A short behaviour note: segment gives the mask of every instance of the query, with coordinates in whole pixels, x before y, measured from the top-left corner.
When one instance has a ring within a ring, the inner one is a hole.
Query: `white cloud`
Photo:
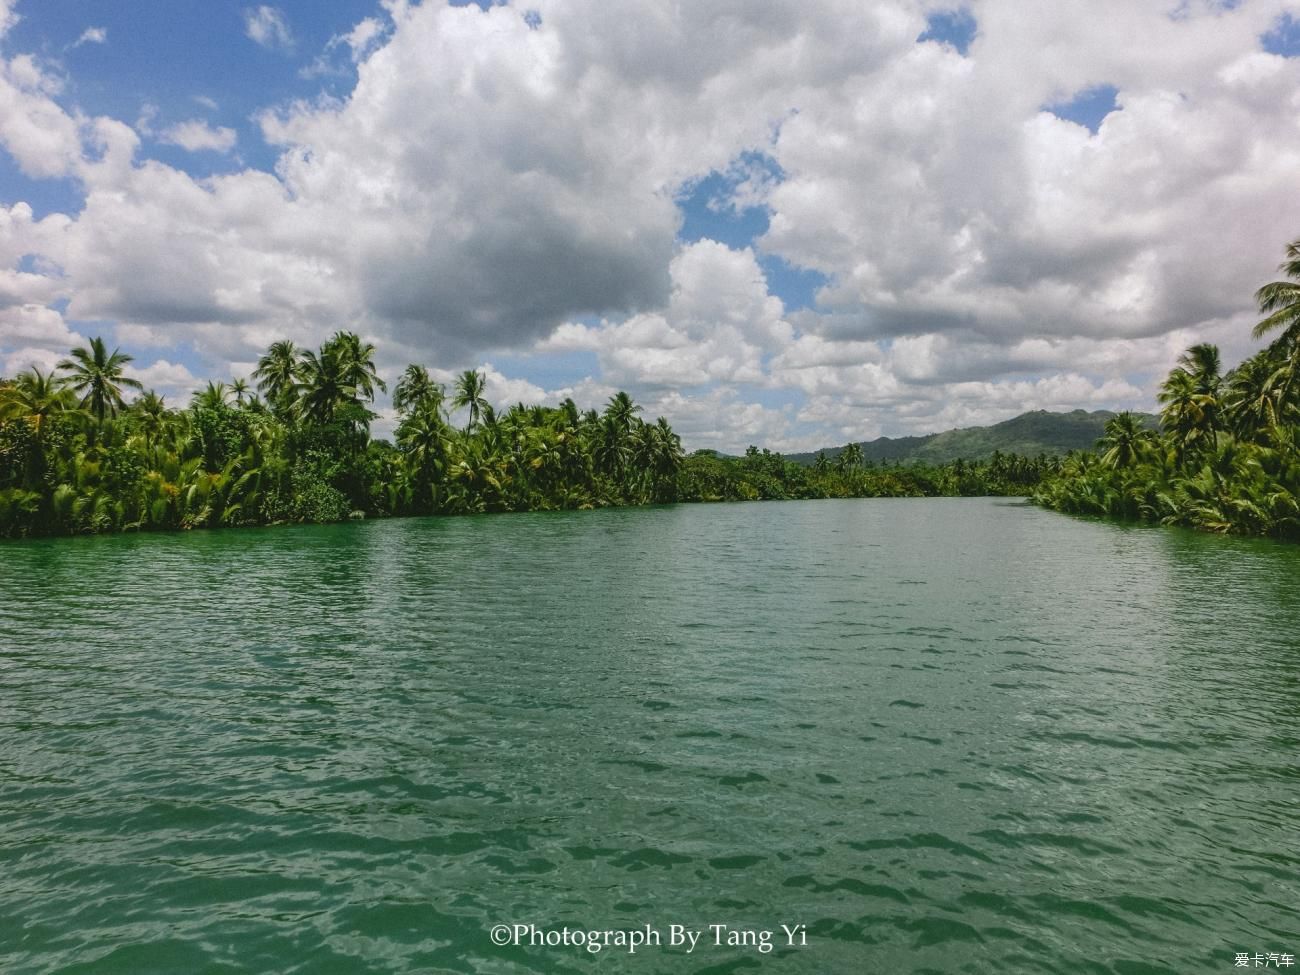
[[[84,344],[84,337],[70,329],[63,316],[55,309],[29,302],[20,304],[0,305],[0,376],[13,376],[35,367],[48,372],[66,357],[71,349]]]
[[[194,376],[185,365],[171,362],[165,359],[158,359],[143,368],[136,362],[127,367],[128,374],[142,383],[145,388],[153,390],[164,396],[171,407],[183,406],[190,393],[204,385],[204,380]]]
[[[378,18],[364,18],[349,31],[332,37],[321,54],[299,72],[302,77],[311,78],[327,75],[342,75],[346,73],[338,53],[343,49],[347,48],[347,62],[352,65],[360,63],[379,45],[386,35],[385,25]]]
[[[21,19],[13,10],[17,0],[0,0],[0,39]]]
[[[687,429],[689,442],[738,449],[751,442],[814,446],[843,437],[1008,415],[1033,406],[1151,405],[1152,381],[1186,344],[1211,336],[1239,356],[1249,347],[1250,299],[1300,225],[1294,178],[1300,167],[1300,61],[1263,53],[1257,40],[1288,4],[1266,0],[1224,9],[1190,5],[1174,19],[1160,4],[973,1],[979,31],[965,58],[945,45],[915,43],[930,6],[907,0],[688,4],[539,0],[533,25],[516,8],[390,3],[326,48],[356,63],[356,86],[340,98],[268,107],[259,124],[281,155],[274,174],[252,170],[204,180],[144,158],[129,127],[72,110],[58,72],[22,54],[0,66],[0,140],[28,177],[75,179],[87,192],[81,213],[39,226],[13,209],[0,231],[0,302],[45,305],[67,297],[70,320],[108,319],[139,343],[192,342],[214,369],[249,360],[278,336],[314,344],[338,327],[358,327],[379,344],[385,370],[407,359],[463,367],[501,354],[594,358],[593,375],[567,388],[595,396],[622,385]],[[681,191],[716,171],[733,187],[714,201],[719,212],[767,207],[770,227],[753,248],[678,242]],[[785,310],[762,270],[769,255],[826,276],[815,309]],[[1101,83],[1116,87],[1118,108],[1094,132],[1042,110]],[[284,14],[266,4],[245,11],[248,36],[269,48],[293,43]],[[231,151],[236,133],[191,120],[163,136],[193,150]],[[505,402],[558,391],[494,371],[491,388]],[[0,0],[0,31],[13,7]]]
[[[346,34],[341,36],[342,41],[348,46],[354,62],[362,60],[384,36],[385,31],[382,22],[376,18],[365,18],[357,24]]]
[[[294,45],[294,39],[287,19],[283,11],[276,7],[268,5],[261,5],[255,8],[247,8],[244,12],[245,33],[254,42],[270,50],[291,50]]]
[[[233,129],[226,127],[212,127],[205,120],[192,119],[170,127],[161,134],[161,141],[180,146],[188,151],[211,151],[226,153],[233,149],[237,140],[237,134]]]
[[[83,32],[71,46],[74,49],[85,44],[103,44],[107,42],[107,29],[102,27],[88,27]]]
[[[784,318],[780,300],[770,295],[752,250],[733,250],[717,242],[705,240],[682,248],[670,263],[671,293],[665,312],[637,314],[619,322],[606,321],[596,328],[567,322],[536,347],[540,352],[586,349],[598,352],[603,374],[609,381],[639,388],[678,388],[705,385],[716,381],[764,384],[763,353],[781,346],[793,333]]]
[[[0,331],[5,335],[7,344],[32,348],[40,348],[65,354],[79,338],[70,330],[62,317],[56,310],[31,303],[0,309]]]
[[[8,61],[0,60],[0,143],[8,150],[25,174],[34,178],[53,178],[67,175],[75,170],[82,157],[82,146],[78,120],[67,114],[54,99],[63,87],[59,78],[42,69],[32,56],[20,55]]]

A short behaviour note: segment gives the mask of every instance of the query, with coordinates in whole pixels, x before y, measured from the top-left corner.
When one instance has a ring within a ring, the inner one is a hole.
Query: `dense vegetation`
[[[208,383],[184,409],[174,409],[124,372],[131,359],[94,338],[47,374],[36,368],[0,383],[0,537],[341,520],[365,516],[567,509],[668,502],[844,497],[1026,494],[1059,511],[1148,520],[1218,531],[1300,539],[1300,253],[1299,241],[1288,246],[1284,280],[1263,286],[1256,295],[1264,319],[1255,328],[1256,337],[1275,335],[1270,344],[1225,374],[1217,347],[1204,343],[1188,349],[1161,387],[1159,429],[1142,414],[1122,413],[1107,420],[1097,450],[1033,458],[997,450],[987,460],[897,464],[867,458],[860,443],[803,462],[752,447],[739,459],[702,450],[685,457],[678,437],[663,417],[648,424],[626,392],[613,395],[602,412],[582,411],[569,399],[555,407],[514,405],[500,415],[484,397],[484,376],[471,370],[458,376],[450,395],[421,365],[408,366],[392,392],[398,419],[395,443],[369,437],[376,391],[386,389],[375,368],[375,347],[341,331],[315,351],[278,341],[264,353],[255,371],[256,393],[245,380]],[[1009,422],[1015,436],[1043,434],[1045,416],[1030,413]],[[1069,414],[1072,428],[1096,420],[1096,414]],[[449,409],[467,418],[462,428],[453,427]]]
[[[851,445],[832,463],[824,456],[808,467],[752,447],[742,459],[704,451],[685,457],[678,436],[664,419],[648,424],[625,392],[612,397],[602,412],[581,412],[570,399],[556,407],[514,405],[500,415],[484,398],[484,376],[471,370],[460,374],[449,394],[422,366],[409,365],[392,392],[398,419],[395,443],[369,437],[375,391],[386,389],[375,368],[375,348],[352,333],[339,332],[316,351],[277,341],[259,360],[255,392],[245,380],[208,383],[184,409],[173,409],[125,373],[131,359],[95,338],[48,374],[34,369],[0,384],[0,537],[298,522],[326,522],[366,516],[564,509],[677,501],[947,494],[1026,494],[1048,463],[998,455],[987,463],[875,468]],[[452,426],[449,408],[467,418],[463,429]]]
[[[1033,457],[1042,454],[1061,457],[1071,451],[1090,449],[1103,434],[1105,423],[1117,415],[1113,412],[1076,410],[1062,414],[1040,410],[1026,413],[992,425],[963,428],[934,434],[894,438],[884,437],[857,444],[866,460],[910,463],[945,464],[958,460],[986,460],[996,453]],[[803,463],[812,463],[816,454],[790,454],[790,459]],[[1159,420],[1154,415],[1139,414],[1153,429]],[[833,460],[842,448],[828,448],[825,452]]]
[[[182,410],[171,409],[151,391],[126,404],[122,392],[141,385],[123,372],[131,360],[95,339],[48,375],[33,369],[0,388],[0,533],[7,536],[140,529],[166,529],[304,521],[326,522],[371,515],[564,508],[674,500],[682,457],[680,442],[667,423],[645,424],[627,394],[613,396],[603,413],[581,413],[570,400],[555,408],[515,406],[499,417],[483,397],[484,377],[470,370],[458,377],[450,398],[422,366],[409,366],[393,391],[399,419],[395,444],[369,437],[375,391],[385,389],[374,365],[375,349],[351,333],[339,332],[316,352],[278,341],[261,358],[254,376],[259,396],[243,381],[209,384]],[[451,427],[446,408],[463,409],[469,421],[463,430]]]
[[[1224,374],[1216,346],[1203,343],[1189,348],[1163,383],[1158,398],[1162,405],[1159,431],[1148,430],[1133,414],[1121,414],[1107,424],[1099,451],[1072,455],[1039,489],[1034,499],[1060,511],[1131,518],[1214,531],[1300,539],[1300,277],[1300,243],[1291,243],[1281,269],[1290,280],[1268,283],[1255,294],[1261,312],[1267,315],[1253,330],[1256,338],[1277,334],[1272,343]]]
[[[684,500],[753,500],[811,498],[960,496],[1022,496],[1031,493],[1045,475],[1055,470],[1059,462],[1044,455],[1034,458],[998,453],[983,462],[959,460],[944,465],[874,463],[864,459],[859,444],[848,444],[831,460],[828,452],[819,452],[810,466],[752,446],[742,458],[727,458],[702,450],[686,459],[683,472]]]

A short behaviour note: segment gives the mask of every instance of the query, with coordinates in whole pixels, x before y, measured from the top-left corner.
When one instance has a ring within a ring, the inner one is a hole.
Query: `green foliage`
[[[860,460],[860,452],[845,448],[832,465],[824,455],[811,466],[796,463],[772,452],[751,446],[742,458],[726,458],[712,451],[699,451],[686,458],[679,479],[679,497],[686,501],[725,501],[812,498],[958,496],[1024,496],[1047,474],[1055,470],[1057,461],[1046,456],[1031,458],[997,453],[984,462],[955,461],[949,464],[876,465]]]
[[[205,470],[219,471],[232,459],[241,455],[249,446],[249,415],[242,410],[233,407],[222,401],[205,398],[199,404],[190,408],[188,420],[194,448],[203,459]]]
[[[396,445],[369,439],[374,391],[385,388],[374,367],[375,348],[352,333],[339,332],[314,352],[279,341],[260,359],[255,375],[266,402],[250,394],[244,381],[208,383],[183,411],[171,409],[151,391],[126,404],[119,390],[140,385],[121,371],[130,358],[107,351],[99,339],[62,364],[63,375],[25,374],[0,386],[0,536],[210,527],[287,522],[329,522],[369,516],[559,509],[675,500],[682,455],[679,439],[664,420],[646,424],[626,393],[613,397],[603,414],[581,414],[570,400],[557,408],[513,406],[500,417],[484,397],[485,377],[471,371],[459,377],[454,404],[470,410],[470,428],[454,430],[445,412],[446,393],[421,366],[408,367],[394,393],[400,418]],[[72,391],[86,389],[83,408]]]
[[[25,419],[0,420],[0,488],[15,488],[40,478],[37,474],[42,458],[34,426]]]
[[[648,423],[626,392],[613,395],[602,411],[581,412],[570,399],[555,408],[517,404],[499,414],[484,397],[485,377],[471,370],[458,376],[451,400],[423,366],[409,366],[393,392],[399,418],[395,444],[369,439],[374,391],[385,388],[374,367],[375,348],[350,332],[336,333],[316,352],[278,341],[260,360],[254,375],[266,402],[250,394],[244,381],[208,383],[185,410],[170,409],[151,391],[127,405],[120,392],[140,385],[122,372],[130,359],[94,340],[48,375],[35,370],[0,384],[0,537],[341,520],[366,516],[569,509],[668,502],[937,495],[1028,495],[1057,510],[1300,539],[1300,291],[1284,282],[1261,290],[1262,332],[1281,332],[1270,345],[1224,376],[1213,345],[1190,348],[1161,389],[1160,430],[1142,414],[1031,413],[989,428],[861,445],[792,458],[751,446],[740,459],[700,450],[686,458],[677,435],[663,417]],[[1062,459],[1053,450],[1087,429],[1100,451],[1072,450]],[[1287,274],[1300,278],[1299,243],[1288,250]],[[469,411],[466,429],[452,427],[447,406]],[[902,465],[879,457],[899,448],[916,460]],[[1036,452],[1006,450],[1007,443],[1047,446]]]
[[[1300,540],[1300,383],[1295,382],[1300,361],[1300,284],[1276,281],[1256,293],[1261,312],[1268,315],[1255,329],[1256,337],[1280,331],[1274,341],[1223,376],[1217,347],[1203,343],[1187,350],[1161,387],[1159,398],[1163,406],[1159,435],[1138,430],[1132,422],[1111,421],[1100,444],[1101,456],[1087,452],[1075,453],[1036,491],[1035,501],[1064,512],[1134,519],[1212,531]],[[1300,241],[1288,246],[1283,272],[1300,279]]]
[[[334,485],[343,471],[343,465],[338,458],[319,450],[311,450],[299,458],[293,468],[291,483],[291,517],[295,520],[320,523],[335,522],[345,520],[352,508],[347,496]]]
[[[1050,462],[1000,455],[985,463],[875,468],[855,445],[812,469],[756,447],[739,460],[704,452],[685,458],[678,436],[663,417],[649,423],[626,392],[611,397],[602,411],[581,412],[570,399],[555,408],[517,404],[499,414],[484,396],[485,377],[471,370],[458,376],[451,400],[423,366],[410,365],[393,391],[399,418],[395,444],[369,439],[374,391],[384,387],[374,368],[374,348],[351,333],[336,333],[316,352],[278,341],[261,358],[254,374],[265,402],[250,394],[245,382],[209,382],[183,410],[171,409],[151,391],[127,405],[111,391],[139,386],[121,371],[129,359],[94,342],[63,365],[66,375],[31,373],[0,385],[0,536],[211,527],[292,522],[331,522],[366,516],[569,509],[668,502],[943,494],[1025,493]],[[82,408],[69,387],[100,381],[106,396]],[[468,427],[458,431],[445,411],[448,407],[468,410]]]

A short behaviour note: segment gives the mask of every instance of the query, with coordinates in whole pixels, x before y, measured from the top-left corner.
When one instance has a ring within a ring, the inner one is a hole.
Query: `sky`
[[[750,443],[786,452],[999,421],[1033,409],[1154,409],[1158,382],[1189,344],[1218,342],[1229,365],[1253,351],[1254,289],[1274,277],[1286,243],[1300,237],[1300,0],[976,0],[960,5],[913,0],[722,0],[681,4],[652,0],[531,0],[507,4],[393,0],[283,0],[274,4],[0,0],[0,376],[51,365],[95,335],[135,357],[130,371],[177,406],[207,380],[248,376],[271,341],[314,346],[344,328],[376,343],[381,374],[391,381],[413,361],[446,382],[467,367],[485,372],[491,401],[600,406],[620,388],[680,432],[686,447],[741,451]],[[391,434],[394,413],[382,397],[375,433]]]

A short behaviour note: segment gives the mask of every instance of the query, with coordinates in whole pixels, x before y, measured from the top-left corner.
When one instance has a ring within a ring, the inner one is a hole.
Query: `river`
[[[10,973],[841,972],[1230,972],[1239,954],[1300,954],[1300,547],[1074,519],[1006,499],[884,499],[683,506],[34,541],[0,545],[0,970]],[[599,931],[641,931],[645,946],[527,943],[566,938]]]

